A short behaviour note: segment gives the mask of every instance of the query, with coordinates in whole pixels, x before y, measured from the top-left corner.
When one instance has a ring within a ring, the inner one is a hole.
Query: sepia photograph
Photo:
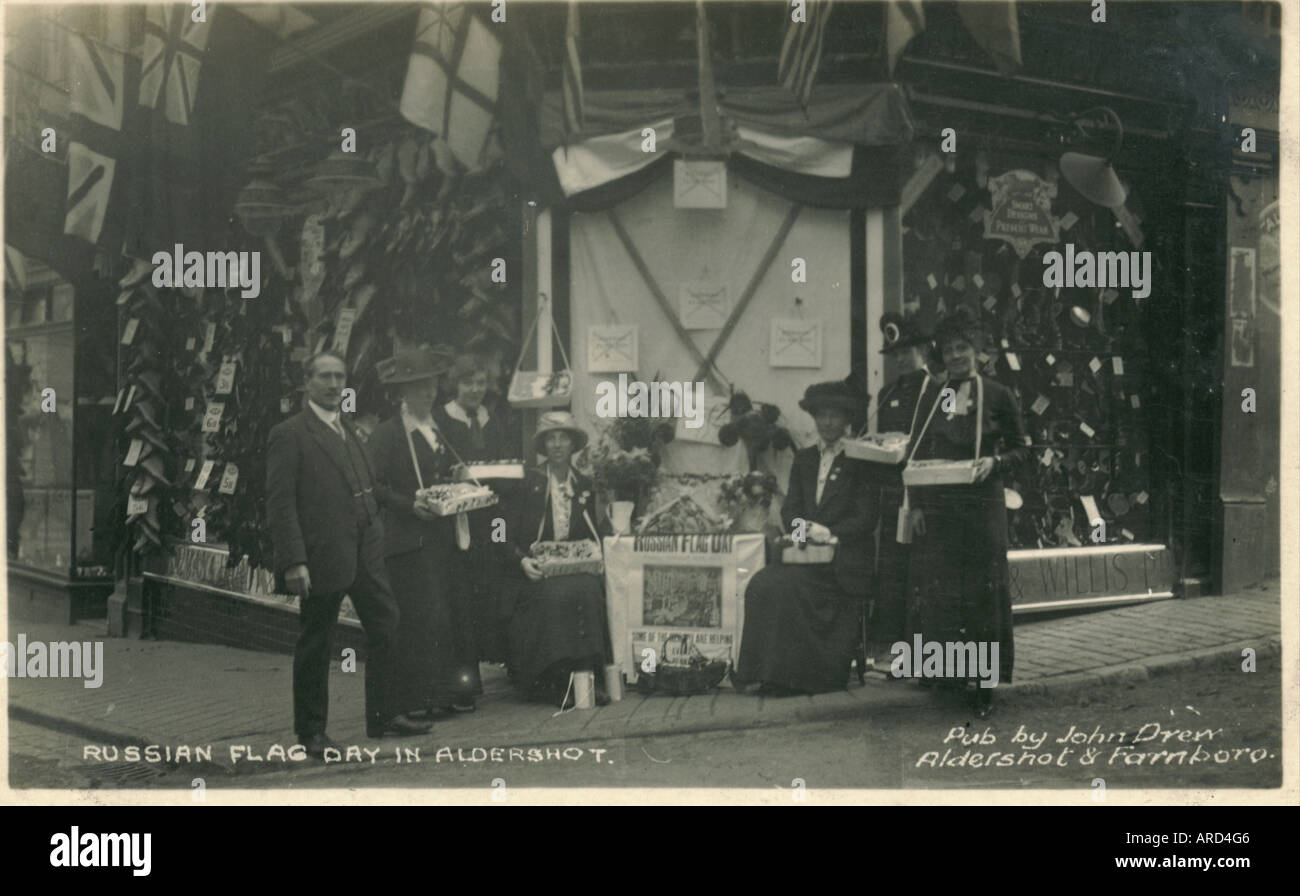
[[[1295,802],[1295,755],[1283,753],[1284,708],[1295,702],[1295,441],[1291,351],[1284,349],[1285,193],[1297,159],[1283,122],[1283,26],[1294,39],[1294,3],[1175,0],[713,0],[184,3],[4,3],[5,631],[7,799],[136,802],[345,802],[550,803],[1067,803]]]

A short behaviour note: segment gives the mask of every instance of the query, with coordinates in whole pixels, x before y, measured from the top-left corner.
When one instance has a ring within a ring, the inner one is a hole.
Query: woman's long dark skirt
[[[387,566],[392,589],[400,611],[397,645],[397,672],[400,703],[404,711],[416,711],[471,700],[483,692],[472,635],[456,607],[455,576],[459,566],[449,547],[427,545],[419,550],[388,557]]]
[[[514,580],[505,585],[512,591],[513,611],[509,619],[510,671],[516,685],[530,694],[547,697],[573,669],[602,669],[610,657],[608,628],[602,578],[583,574],[551,577],[537,582]]]
[[[926,532],[915,537],[910,551],[906,639],[910,643],[915,634],[920,634],[923,641],[998,642],[999,683],[1010,683],[1014,661],[1014,649],[1007,555],[1008,542],[1004,490],[1000,477],[993,477],[976,486],[936,486],[910,489],[912,506],[921,508]]]
[[[804,692],[815,693],[844,689],[859,634],[861,599],[843,593],[839,587],[831,564],[797,566],[773,565],[756,572],[746,588],[742,643],[736,673],[745,682],[759,682]]]

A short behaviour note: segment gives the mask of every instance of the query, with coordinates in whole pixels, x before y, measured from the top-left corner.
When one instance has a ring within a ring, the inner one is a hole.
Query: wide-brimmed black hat
[[[956,308],[939,323],[934,338],[935,344],[941,349],[945,344],[957,339],[964,341],[978,349],[983,348],[985,329],[980,319],[968,306],[962,305]]]
[[[818,408],[829,407],[843,410],[851,415],[863,412],[868,403],[868,397],[845,381],[832,381],[813,384],[807,387],[803,397],[799,402],[799,407],[810,414],[815,413]]]
[[[915,316],[906,317],[896,312],[887,312],[880,318],[880,326],[884,339],[884,346],[879,350],[882,354],[913,347],[930,344],[932,338],[921,326]]]
[[[413,382],[437,377],[450,370],[454,361],[454,352],[442,346],[435,347],[421,346],[397,351],[392,357],[380,361],[376,367],[381,383],[391,385]]]

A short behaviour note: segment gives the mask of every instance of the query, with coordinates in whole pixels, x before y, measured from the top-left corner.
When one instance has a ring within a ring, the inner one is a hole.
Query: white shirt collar
[[[817,443],[820,455],[825,455],[828,449],[835,455],[840,454],[844,449],[844,441],[842,436],[833,443],[828,443],[819,437]]]
[[[320,420],[335,429],[341,413],[336,409],[331,411],[323,408],[309,398],[307,404]]]
[[[444,410],[450,418],[469,426],[470,422],[467,412],[455,398],[444,404]],[[490,416],[485,406],[481,403],[476,410],[476,415],[480,426],[486,426]]]

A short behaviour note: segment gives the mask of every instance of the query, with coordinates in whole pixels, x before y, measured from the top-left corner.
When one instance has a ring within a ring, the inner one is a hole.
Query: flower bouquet
[[[674,438],[674,427],[646,418],[616,418],[586,450],[586,459],[591,468],[595,485],[613,496],[614,500],[638,500],[654,482],[661,460],[662,446]]]
[[[772,500],[778,490],[777,478],[769,472],[755,470],[749,473],[732,475],[720,485],[717,508],[733,520],[732,530],[742,532],[761,532],[765,527]]]

